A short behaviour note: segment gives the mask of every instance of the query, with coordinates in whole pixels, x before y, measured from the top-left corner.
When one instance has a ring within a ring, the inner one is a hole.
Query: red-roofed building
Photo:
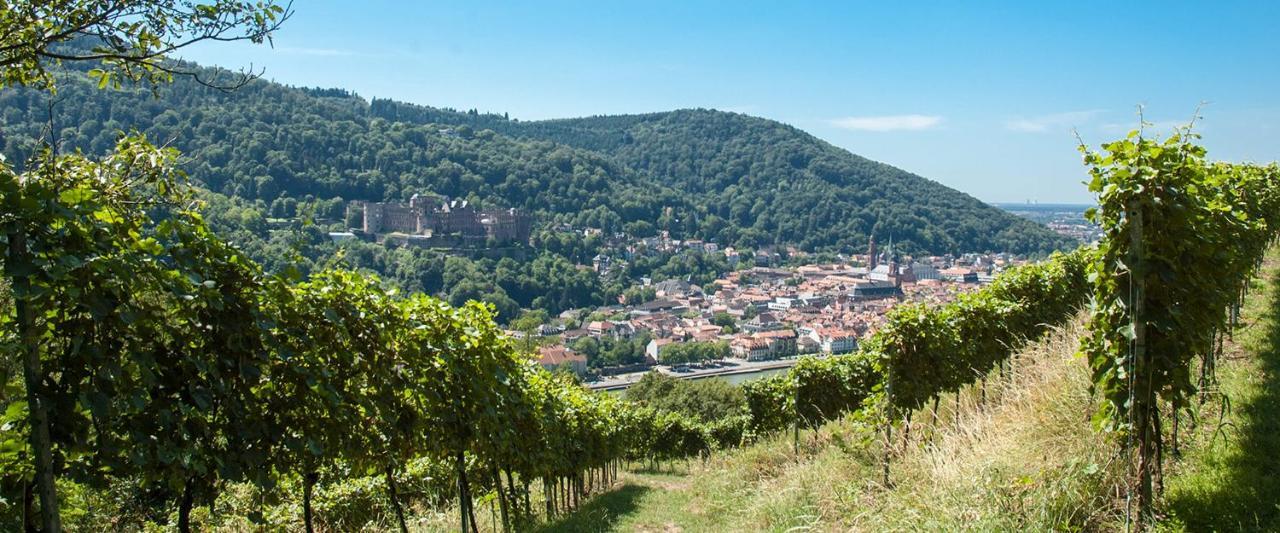
[[[854,332],[843,329],[833,328],[824,328],[817,331],[816,339],[819,343],[823,352],[835,354],[852,352],[857,349],[857,336]]]
[[[554,371],[558,369],[565,368],[570,370],[580,376],[586,374],[587,362],[586,357],[561,345],[545,346],[539,349],[539,364],[550,371]]]

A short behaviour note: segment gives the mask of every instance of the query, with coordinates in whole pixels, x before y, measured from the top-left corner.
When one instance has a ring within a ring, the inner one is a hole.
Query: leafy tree
[[[124,82],[142,79],[155,83],[169,82],[175,74],[189,76],[207,84],[221,80],[204,78],[201,72],[166,61],[168,54],[201,41],[226,41],[245,40],[262,44],[292,13],[272,2],[225,0],[199,5],[169,0],[106,2],[87,0],[65,0],[53,2],[15,2],[0,9],[0,86],[35,86],[53,90],[55,81],[48,65],[64,61],[99,61],[104,68],[94,70],[100,88],[110,84],[118,87]],[[96,41],[90,50],[65,50],[57,45],[77,38],[92,38]],[[241,86],[255,76],[244,72],[234,83]]]
[[[722,380],[713,379],[697,380],[684,380],[651,371],[626,390],[626,399],[640,405],[654,408],[663,411],[676,413],[691,417],[704,423],[709,423],[729,417],[747,413],[745,396],[740,388]]]
[[[664,364],[675,365],[696,363],[727,358],[731,353],[728,343],[723,341],[708,341],[704,342],[691,342],[673,343],[663,348],[660,358]]]
[[[128,298],[146,292],[137,286],[151,282],[147,256],[157,254],[157,245],[139,232],[145,224],[146,187],[153,187],[162,196],[175,185],[171,172],[173,151],[156,151],[139,138],[129,138],[117,145],[115,154],[98,165],[80,156],[57,156],[55,146],[41,151],[21,178],[0,160],[0,202],[4,203],[5,269],[15,295],[15,317],[5,324],[14,330],[22,359],[43,530],[61,532],[51,419],[73,431],[81,414],[56,400],[59,394],[78,396],[86,379],[97,377],[116,338],[106,335],[83,336],[85,327],[56,329],[49,317],[83,316],[92,309],[95,326],[114,316],[126,327],[130,321]],[[97,61],[104,67],[90,72],[100,87],[130,80],[165,81],[177,70],[164,61],[167,53],[201,40],[265,40],[288,13],[271,2],[248,3],[227,0],[209,6],[172,2],[25,2],[0,6],[0,82],[6,96],[14,86],[32,86],[51,91],[58,89],[48,64],[60,62]],[[66,52],[58,45],[81,36],[93,36],[99,40],[88,53]],[[72,371],[54,374],[45,363],[57,342],[69,342],[58,368]]]

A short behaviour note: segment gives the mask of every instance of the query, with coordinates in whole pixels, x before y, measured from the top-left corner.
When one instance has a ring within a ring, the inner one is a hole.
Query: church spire
[[[869,239],[868,252],[868,271],[874,269],[878,264],[877,248],[874,234],[873,232]]]

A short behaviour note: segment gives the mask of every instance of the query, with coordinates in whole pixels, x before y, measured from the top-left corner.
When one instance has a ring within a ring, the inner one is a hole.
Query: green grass
[[[551,532],[593,532],[612,531],[617,521],[638,511],[648,498],[652,497],[653,490],[649,486],[627,482],[609,492],[590,499],[579,509],[568,516],[541,527],[538,531]]]
[[[1167,518],[1165,528],[1173,530],[1200,531],[1280,531],[1280,280],[1277,254],[1272,253],[1266,265],[1267,276],[1255,281],[1243,312],[1245,328],[1236,334],[1237,342],[1227,350],[1219,373],[1221,393],[1230,400],[1225,403],[1216,398],[1202,409],[1200,429],[1191,435],[1195,443],[1174,466],[1168,480],[1162,509]]]

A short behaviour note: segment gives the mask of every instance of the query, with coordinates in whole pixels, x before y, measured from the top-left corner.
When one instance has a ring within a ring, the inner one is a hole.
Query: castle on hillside
[[[513,208],[476,209],[465,200],[415,194],[408,203],[398,202],[363,203],[363,231],[370,234],[401,233],[411,235],[441,237],[457,237],[465,241],[528,242],[531,230],[531,221],[529,216],[521,210]]]

